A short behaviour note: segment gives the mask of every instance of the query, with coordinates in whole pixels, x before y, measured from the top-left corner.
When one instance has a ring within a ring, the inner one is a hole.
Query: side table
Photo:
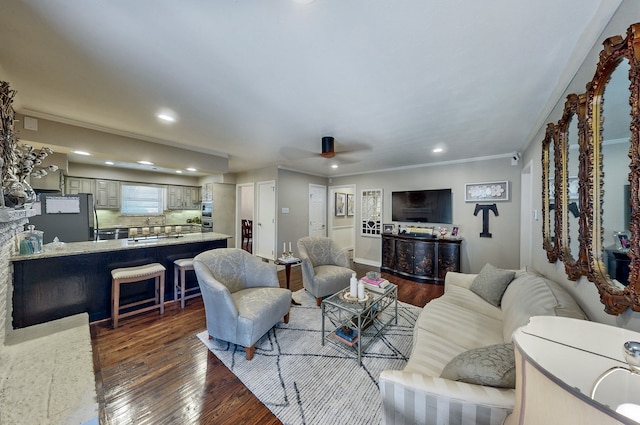
[[[281,265],[285,266],[286,285],[287,289],[290,289],[290,277],[291,269],[292,265],[302,264],[300,259],[296,258],[289,260],[278,258],[273,262],[277,265]],[[294,305],[299,305],[301,304],[292,299],[291,303]]]

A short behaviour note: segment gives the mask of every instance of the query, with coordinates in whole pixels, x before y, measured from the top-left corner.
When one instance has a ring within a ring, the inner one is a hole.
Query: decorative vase
[[[36,200],[36,194],[30,185],[30,184],[23,180],[24,181],[13,181],[8,183],[8,186],[3,189],[4,202],[6,207],[17,209],[30,209]]]

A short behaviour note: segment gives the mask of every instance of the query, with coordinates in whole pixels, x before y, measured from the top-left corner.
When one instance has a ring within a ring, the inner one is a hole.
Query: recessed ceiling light
[[[196,168],[190,167],[185,170],[192,172],[196,172],[197,170]]]
[[[105,161],[105,164],[108,165],[114,165],[114,162],[110,161]]]
[[[137,163],[144,165],[154,165],[153,162],[147,161],[141,160],[143,161],[137,161]]]
[[[176,121],[176,118],[173,116],[166,113],[161,113],[156,116],[162,121],[172,123]]]
[[[182,170],[176,170],[176,173],[181,174],[183,173]]]
[[[436,153],[438,153],[443,152],[443,148],[436,148],[431,152]]]
[[[90,156],[91,154],[87,152],[83,151],[82,151],[77,150],[72,152],[75,154],[87,156]]]
[[[331,168],[336,169],[338,168],[338,165],[337,164],[333,164],[332,166],[331,164]]]

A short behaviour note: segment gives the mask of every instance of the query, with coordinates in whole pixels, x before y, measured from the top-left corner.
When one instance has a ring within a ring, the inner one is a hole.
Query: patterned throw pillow
[[[516,376],[515,365],[515,359],[513,343],[507,343],[488,346],[470,350],[462,353],[455,357],[446,365],[441,374],[441,378],[468,383],[503,388],[515,388],[515,380]]]
[[[503,295],[508,285],[513,279],[515,275],[515,271],[499,269],[488,263],[487,263],[473,281],[469,289],[494,306],[499,307]]]

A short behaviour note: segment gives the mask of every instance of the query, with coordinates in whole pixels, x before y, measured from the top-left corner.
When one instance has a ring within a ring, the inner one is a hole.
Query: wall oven
[[[212,214],[213,210],[213,205],[211,201],[204,201],[201,205],[201,217],[202,219],[201,224],[202,232],[212,232],[213,230]]]

